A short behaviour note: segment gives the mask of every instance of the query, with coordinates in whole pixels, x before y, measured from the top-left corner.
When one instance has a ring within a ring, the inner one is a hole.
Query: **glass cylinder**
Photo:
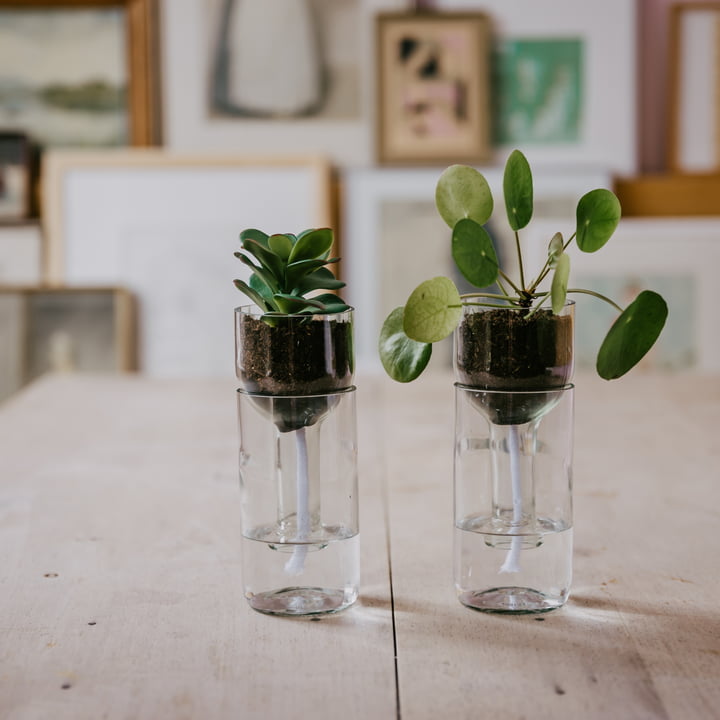
[[[356,601],[359,589],[359,535],[355,387],[337,392],[307,396],[267,396],[238,389],[242,548],[242,572],[245,595],[251,607],[263,613],[279,615],[314,615],[342,610]],[[308,409],[322,408],[322,412],[313,412],[306,423],[301,418]],[[299,407],[302,415],[294,414]]]
[[[235,341],[236,375],[247,392],[271,395],[310,395],[331,392],[351,387],[354,374],[353,309],[338,313],[307,315],[267,314],[253,304],[235,308]]]
[[[504,613],[538,613],[558,608],[566,602],[571,585],[573,536],[572,503],[573,385],[545,391],[490,391],[458,385],[455,390],[454,520],[454,579],[459,601],[467,606],[482,611]],[[533,407],[529,422],[515,424],[499,423],[496,409],[504,407]]]

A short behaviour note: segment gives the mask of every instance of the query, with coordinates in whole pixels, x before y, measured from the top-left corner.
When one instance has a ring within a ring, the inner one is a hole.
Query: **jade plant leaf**
[[[667,304],[661,296],[653,291],[646,290],[641,292],[616,320],[603,341],[598,354],[596,366],[598,374],[603,378],[609,380],[621,377],[639,362],[651,348],[663,329],[668,313]]]
[[[408,337],[421,343],[432,343],[441,340],[449,335],[459,323],[462,314],[461,299],[456,286],[449,278],[440,276],[421,283],[411,294],[405,307],[404,318],[404,330]]]
[[[452,165],[442,173],[437,183],[435,196],[436,206],[440,215],[450,228],[454,228],[455,224],[463,218],[470,218],[482,225],[488,221],[492,213],[493,207],[493,200],[490,188],[484,176],[473,168],[463,165]]]
[[[242,253],[246,253],[254,258],[266,269],[271,272],[278,282],[283,282],[284,264],[280,257],[272,250],[251,239],[247,239],[243,241],[243,248]]]
[[[242,244],[247,239],[251,239],[255,241],[266,248],[269,247],[268,241],[269,237],[266,233],[254,228],[249,228],[242,231],[239,236]]]
[[[468,282],[478,288],[484,288],[493,284],[498,277],[498,259],[491,239],[487,231],[480,225],[472,219],[462,219],[456,223],[452,235],[452,256],[459,270]]]
[[[570,267],[570,258],[567,253],[563,253],[556,259],[556,265],[551,286],[551,297],[552,309],[555,314],[559,314],[565,305]]]
[[[320,289],[334,290],[342,288],[347,284],[342,281],[337,279],[333,273],[325,267],[321,267],[313,272],[301,278],[298,282],[295,288],[298,294],[305,294],[312,291]]]
[[[432,344],[418,342],[409,338],[403,330],[404,318],[404,307],[397,307],[386,319],[381,330],[378,347],[382,365],[389,376],[399,382],[409,382],[417,378],[428,364],[432,351]]]
[[[256,304],[260,309],[267,310],[268,305],[267,299],[260,293],[241,280],[237,279],[233,281],[236,288],[242,292]]]
[[[254,273],[252,273],[249,279],[249,286],[264,298],[267,299],[271,298],[274,292],[261,278]]]
[[[290,263],[320,258],[331,249],[333,241],[333,234],[331,229],[327,228],[322,228],[300,235],[293,247],[288,259]]]
[[[269,248],[284,261],[287,261],[293,248],[293,242],[289,236],[285,234],[276,234],[269,237],[268,242]]]
[[[579,249],[585,252],[595,252],[604,246],[616,229],[621,216],[621,207],[618,199],[611,191],[601,188],[589,192],[582,197],[578,203],[576,211],[576,241]]]
[[[233,253],[240,261],[251,269],[273,292],[277,292],[280,286],[273,273],[262,266],[254,264],[251,260],[240,252]]]
[[[508,221],[512,230],[517,231],[527,226],[532,217],[533,209],[533,186],[531,169],[525,156],[518,150],[514,150],[510,155],[506,163],[503,180],[503,190]]]

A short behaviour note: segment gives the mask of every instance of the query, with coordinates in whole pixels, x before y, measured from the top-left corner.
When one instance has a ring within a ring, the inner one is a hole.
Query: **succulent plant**
[[[336,293],[330,292],[307,297],[312,293],[322,290],[334,291],[344,287],[345,283],[337,279],[327,265],[337,263],[339,258],[329,258],[333,242],[333,232],[331,228],[308,229],[296,235],[289,233],[269,235],[257,229],[249,228],[240,232],[241,250],[233,254],[252,271],[248,283],[238,279],[234,280],[234,285],[269,316],[278,315],[331,314],[347,311],[349,307]]]

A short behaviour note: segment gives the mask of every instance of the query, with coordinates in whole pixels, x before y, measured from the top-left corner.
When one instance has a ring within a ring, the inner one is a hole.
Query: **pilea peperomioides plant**
[[[311,297],[306,295],[319,290],[336,290],[344,287],[345,283],[337,279],[326,265],[339,262],[339,258],[329,258],[333,242],[333,232],[331,228],[308,229],[296,235],[290,233],[269,235],[259,230],[250,228],[240,232],[241,250],[233,254],[252,270],[248,284],[238,279],[234,280],[234,285],[268,315],[286,314],[339,313],[348,310],[348,306],[335,294],[329,293]]]
[[[519,232],[529,224],[533,211],[533,181],[529,163],[520,151],[516,150],[508,157],[503,178],[503,193],[508,222],[515,235],[519,278],[513,279],[501,268],[490,236],[483,226],[489,220],[493,210],[493,197],[485,177],[471,166],[453,165],[444,171],[438,181],[435,200],[439,214],[452,230],[452,256],[460,274],[479,291],[460,294],[451,279],[437,276],[420,284],[411,294],[405,306],[394,309],[385,321],[380,335],[379,350],[384,368],[391,377],[401,382],[413,381],[425,368],[430,358],[432,344],[450,335],[459,325],[468,306],[497,308],[496,321],[502,312],[522,324],[544,319],[548,322],[561,314],[570,293],[590,294],[611,305],[620,313],[600,346],[596,364],[597,374],[608,380],[622,376],[638,363],[653,345],[664,327],[668,312],[664,299],[654,291],[644,289],[625,310],[610,299],[592,290],[568,287],[571,260],[567,251],[573,240],[581,252],[593,253],[601,249],[613,234],[620,220],[621,210],[617,197],[607,189],[595,189],[584,195],[577,204],[575,232],[566,240],[559,232],[549,239],[547,258],[536,276],[528,277],[523,261]],[[550,289],[541,289],[545,279],[551,279]],[[560,364],[562,359],[554,359],[547,366]],[[487,291],[494,284],[500,292]]]

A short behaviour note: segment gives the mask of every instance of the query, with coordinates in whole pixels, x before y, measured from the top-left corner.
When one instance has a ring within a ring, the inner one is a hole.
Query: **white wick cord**
[[[310,531],[309,484],[309,477],[307,443],[305,429],[304,427],[294,431],[296,442],[296,457],[297,461],[296,474],[296,519],[297,525],[296,542],[301,542],[307,539]],[[294,548],[291,556],[286,563],[285,572],[292,575],[298,575],[303,572],[308,549],[306,544],[297,544]]]
[[[508,447],[510,463],[513,515],[513,525],[517,526],[521,524],[523,516],[522,490],[520,460],[520,446],[517,426],[511,424],[508,435]],[[515,573],[520,572],[520,554],[522,546],[522,537],[513,534],[511,541],[511,545],[504,562],[498,573]]]

